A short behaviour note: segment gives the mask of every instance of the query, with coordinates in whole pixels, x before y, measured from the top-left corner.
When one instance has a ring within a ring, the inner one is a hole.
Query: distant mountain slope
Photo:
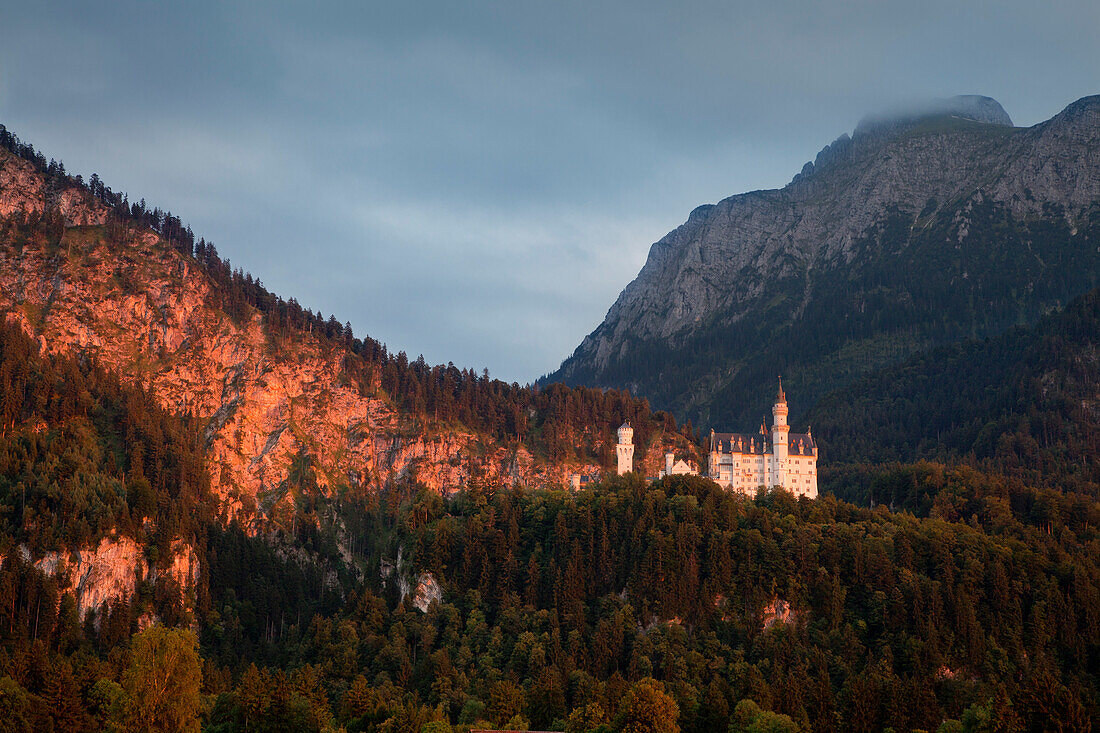
[[[998,333],[1014,325],[1029,323],[1100,283],[1100,96],[1081,99],[1047,122],[1025,129],[1006,126],[1007,117],[994,100],[963,98],[946,103],[933,114],[868,120],[830,145],[784,189],[744,193],[692,211],[688,221],[654,245],[638,278],[626,287],[601,324],[546,381],[625,388],[703,427],[753,426],[767,408],[768,388],[781,371],[791,397],[794,422],[822,395],[880,367],[937,344]]]
[[[0,128],[0,318],[14,321],[51,353],[87,353],[128,380],[151,390],[168,410],[194,416],[201,421],[213,495],[223,516],[276,519],[289,525],[300,512],[320,512],[315,492],[334,503],[347,492],[369,492],[398,483],[418,483],[445,493],[475,480],[501,486],[562,484],[566,471],[594,472],[612,463],[614,429],[626,419],[635,423],[640,469],[656,471],[664,441],[691,449],[670,418],[652,414],[644,401],[622,394],[560,388],[538,391],[490,380],[487,376],[390,354],[375,340],[353,338],[350,328],[267,292],[258,281],[222,261],[211,244],[198,240],[172,215],[129,203],[94,177],[87,185]]]
[[[992,339],[952,344],[913,358],[901,365],[881,370],[821,400],[810,414],[815,434],[820,436],[825,463],[909,462],[919,458],[954,461],[966,458],[1035,485],[1074,489],[1100,498],[1100,288],[1073,302],[1065,311],[1044,318],[1032,327],[1015,329]]]

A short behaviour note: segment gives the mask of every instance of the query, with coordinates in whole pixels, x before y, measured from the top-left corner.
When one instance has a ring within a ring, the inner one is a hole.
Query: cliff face
[[[307,464],[320,489],[334,496],[338,489],[372,489],[409,477],[441,492],[458,489],[473,473],[507,485],[561,484],[565,470],[596,471],[597,467],[537,461],[525,448],[506,447],[488,437],[460,427],[435,425],[397,410],[382,390],[363,395],[348,379],[343,350],[301,331],[275,341],[259,312],[234,320],[222,309],[215,284],[195,261],[167,245],[153,232],[108,222],[108,212],[86,192],[72,188],[55,192],[27,162],[0,150],[0,216],[57,210],[65,221],[58,241],[0,241],[0,314],[15,320],[47,350],[93,354],[102,364],[152,390],[166,409],[189,412],[207,421],[205,433],[213,487],[221,515],[247,519],[292,505],[291,466]]]
[[[807,408],[816,396],[856,375],[930,344],[1030,320],[1090,288],[1097,278],[1096,213],[1100,206],[1100,96],[1078,100],[1049,121],[1027,129],[1010,127],[1001,107],[987,98],[966,98],[942,103],[932,114],[868,120],[827,147],[784,189],[744,193],[692,211],[688,221],[652,246],[646,265],[610,308],[605,320],[547,380],[627,388],[699,424],[758,418],[767,396],[763,389],[779,370],[791,376],[791,396]]]
[[[53,190],[29,163],[5,152],[0,153],[0,218],[9,216],[15,213],[36,214],[51,208],[59,211],[68,226],[100,225],[104,223],[107,212],[81,191],[74,189]]]
[[[142,547],[130,537],[104,538],[97,546],[66,552],[48,552],[33,564],[47,575],[68,577],[68,588],[73,592],[81,620],[89,610],[99,611],[105,604],[129,600],[135,592],[138,582],[144,580],[154,583],[169,580],[176,584],[186,599],[188,593],[193,592],[199,579],[199,562],[193,547],[180,541],[173,543],[169,562],[165,567],[157,568],[149,563]],[[25,562],[31,560],[29,553],[24,553]],[[188,611],[193,610],[184,600]]]

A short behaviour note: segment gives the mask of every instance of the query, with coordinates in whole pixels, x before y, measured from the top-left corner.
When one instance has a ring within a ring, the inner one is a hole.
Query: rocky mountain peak
[[[601,324],[547,380],[628,389],[697,424],[734,428],[728,419],[750,419],[756,394],[764,394],[777,368],[799,374],[791,391],[807,403],[865,370],[896,361],[931,344],[982,334],[1030,321],[1092,287],[1100,275],[1094,238],[1100,234],[1100,96],[1081,99],[1047,121],[1028,128],[1016,128],[1000,104],[988,97],[962,96],[863,120],[852,135],[841,135],[783,189],[736,195],[694,211],[687,221],[653,245],[640,275],[626,287]]]
[[[813,161],[807,162],[800,172],[793,177],[792,183],[802,180],[836,162],[849,159],[853,155],[876,149],[879,145],[897,137],[901,133],[921,123],[940,118],[960,120],[1011,128],[1013,124],[1011,118],[999,103],[991,97],[979,95],[960,95],[951,98],[939,99],[867,115],[859,122],[851,135],[844,133],[820,151]]]
[[[993,98],[980,95],[959,95],[865,116],[857,125],[853,137],[874,133],[884,130],[891,131],[929,118],[947,116],[981,123],[1012,127],[1012,120],[1002,106]]]

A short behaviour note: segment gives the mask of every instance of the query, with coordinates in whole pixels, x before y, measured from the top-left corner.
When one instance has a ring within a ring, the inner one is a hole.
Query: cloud
[[[1045,8],[1028,3],[779,2],[764,4],[718,2],[500,3],[197,3],[159,5],[130,1],[98,5],[46,1],[6,7],[0,29],[0,121],[78,173],[98,172],[113,187],[172,210],[271,288],[414,355],[476,368],[522,383],[554,368],[596,324],[643,263],[651,243],[682,222],[693,207],[742,191],[782,185],[824,145],[870,112],[916,99],[971,93],[993,95],[1019,124],[1034,124],[1095,89],[1100,52],[1090,36],[1100,24],[1100,5],[1076,0]]]

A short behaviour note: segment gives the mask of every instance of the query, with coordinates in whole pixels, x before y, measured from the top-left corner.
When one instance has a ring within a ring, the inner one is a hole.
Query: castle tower
[[[632,440],[633,436],[633,430],[628,421],[624,423],[618,430],[618,443],[616,447],[617,465],[617,471],[618,475],[622,475],[633,470],[633,458],[634,448]]]
[[[772,412],[773,417],[772,434],[772,474],[769,481],[769,485],[787,486],[787,472],[789,424],[787,424],[788,408],[780,377],[778,391]]]
[[[708,467],[707,476],[715,480],[719,479],[720,465],[720,456],[716,442],[715,431],[712,429],[710,433],[710,440],[708,460]]]

